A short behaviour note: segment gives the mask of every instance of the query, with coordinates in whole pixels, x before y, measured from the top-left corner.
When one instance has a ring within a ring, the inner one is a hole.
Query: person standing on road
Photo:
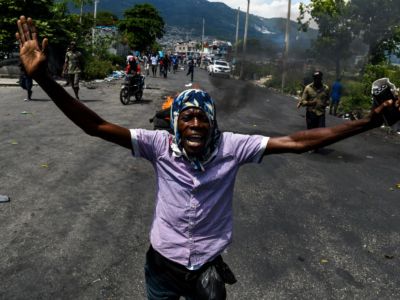
[[[82,69],[82,54],[76,48],[76,44],[73,40],[70,44],[69,48],[70,50],[66,53],[64,66],[63,70],[67,73],[69,78],[69,82],[71,85],[73,89],[76,99],[79,100],[79,82]]]
[[[178,68],[178,59],[176,55],[172,56],[171,62],[173,66],[173,73],[175,74],[177,72]]]
[[[153,53],[150,58],[151,62],[152,73],[153,77],[156,77],[157,71],[158,57],[157,55]]]
[[[163,77],[166,78],[167,78],[168,71],[169,61],[168,55],[164,55],[164,57],[162,59],[163,70],[162,74],[163,72]]]
[[[305,87],[301,99],[296,107],[306,106],[306,119],[307,129],[310,129],[324,127],[326,126],[325,121],[325,110],[329,103],[329,89],[327,85],[323,84],[323,74],[320,70],[313,73],[313,82]]]
[[[342,90],[343,88],[341,82],[341,78],[337,78],[337,79],[332,86],[331,93],[331,100],[329,110],[329,114],[332,115],[332,113],[335,117],[337,114],[337,110],[342,94]]]
[[[69,78],[69,76],[68,76],[66,68],[63,68],[63,70],[61,75],[64,79],[65,77],[66,83],[65,81],[64,87],[66,87],[70,85]],[[70,51],[70,47],[68,46],[66,50],[66,53]]]
[[[214,101],[206,92],[196,89],[185,90],[173,100],[171,108],[171,125],[174,133],[141,129],[129,129],[106,121],[89,108],[73,98],[59,85],[52,79],[47,70],[47,52],[48,40],[44,39],[40,48],[37,39],[37,31],[31,20],[21,16],[18,22],[18,32],[16,36],[20,43],[20,56],[28,74],[33,77],[63,113],[86,133],[116,144],[128,149],[136,156],[148,160],[155,168],[157,177],[156,204],[150,235],[150,246],[146,255],[145,274],[147,295],[148,299],[179,299],[180,295],[188,299],[226,299],[225,283],[232,284],[237,280],[222,259],[221,254],[232,241],[233,219],[232,206],[235,178],[240,166],[249,163],[260,163],[264,156],[283,153],[295,153],[299,154],[318,147],[325,146],[380,126],[383,122],[382,111],[394,105],[400,110],[400,101],[389,100],[371,110],[370,114],[363,119],[346,122],[330,128],[319,128],[297,132],[287,136],[271,137],[221,132],[218,128]]]
[[[144,53],[142,57],[143,61],[144,71],[145,69],[145,75],[148,76],[149,74],[149,59],[148,54]]]
[[[191,75],[191,83],[193,83],[194,69],[194,62],[193,58],[190,58],[188,62],[188,71],[186,75],[186,76]]]
[[[22,88],[27,91],[27,98],[24,99],[24,101],[28,101],[32,100],[31,95],[32,97],[32,91],[33,81],[31,77],[29,76],[28,75],[22,62],[20,62],[20,74],[19,83]]]

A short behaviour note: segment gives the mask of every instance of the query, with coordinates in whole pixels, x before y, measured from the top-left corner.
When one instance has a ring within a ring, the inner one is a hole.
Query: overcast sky
[[[250,13],[256,15],[267,18],[278,17],[285,17],[286,19],[287,14],[288,0],[250,0]],[[236,10],[239,6],[242,11],[247,11],[247,0],[207,0],[210,2],[222,2]],[[291,19],[296,20],[298,13],[298,7],[300,2],[307,4],[311,1],[309,0],[292,0],[291,7],[292,5],[291,14]]]

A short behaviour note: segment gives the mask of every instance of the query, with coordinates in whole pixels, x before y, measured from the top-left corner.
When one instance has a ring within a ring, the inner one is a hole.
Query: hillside
[[[115,14],[120,18],[123,18],[123,12],[127,9],[132,7],[136,4],[143,3],[149,3],[155,6],[160,12],[168,27],[182,28],[184,32],[189,33],[191,37],[197,37],[201,36],[202,26],[202,19],[205,18],[205,35],[213,37],[222,38],[233,41],[236,33],[236,19],[237,11],[222,3],[214,2],[209,2],[205,0],[149,0],[145,1],[137,0],[123,0],[119,1],[111,0],[101,0],[98,5],[98,11],[109,11]],[[286,20],[281,18],[276,18],[268,19],[251,15],[249,21],[248,38],[257,38],[266,43],[283,44]],[[316,34],[315,30],[300,34],[297,30],[297,23],[292,21],[291,24],[291,42],[296,41],[297,47],[308,47],[310,40],[315,38]],[[245,12],[241,12],[240,17],[240,26],[239,35],[243,37],[245,18]]]

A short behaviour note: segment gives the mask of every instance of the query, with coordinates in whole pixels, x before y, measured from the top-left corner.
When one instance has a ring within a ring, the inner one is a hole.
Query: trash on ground
[[[392,255],[387,255],[387,254],[383,256],[387,259],[392,259],[395,257]]]
[[[375,157],[368,155],[367,154],[366,158],[371,159],[373,159]]]
[[[40,165],[42,166],[40,167],[44,168],[48,168],[49,167],[47,163],[45,163]]]
[[[112,74],[109,75],[103,80],[109,82],[113,80],[120,79],[125,77],[125,72],[123,71],[113,71]]]
[[[325,264],[329,262],[327,259],[321,259],[320,262],[321,264]]]
[[[6,195],[0,195],[0,203],[3,203],[11,201],[10,200],[10,198]]]
[[[400,183],[397,183],[396,186],[397,189],[400,189]]]
[[[19,143],[17,141],[13,140],[11,142],[12,145],[17,145]]]
[[[31,112],[23,111],[20,113],[24,115],[31,114]]]

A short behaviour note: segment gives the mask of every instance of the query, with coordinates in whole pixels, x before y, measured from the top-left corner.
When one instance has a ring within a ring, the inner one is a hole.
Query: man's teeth
[[[189,141],[197,142],[202,141],[202,137],[200,136],[192,136],[185,138]]]

